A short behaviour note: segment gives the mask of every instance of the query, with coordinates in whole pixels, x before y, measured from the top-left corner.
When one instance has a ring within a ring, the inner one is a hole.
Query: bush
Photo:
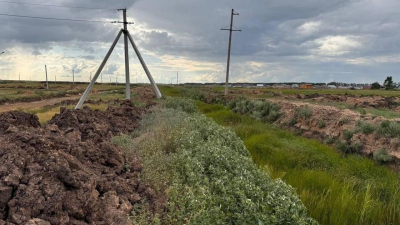
[[[296,117],[294,117],[290,120],[289,125],[292,126],[293,126],[297,124],[298,122]]]
[[[199,112],[198,108],[194,100],[186,98],[174,97],[175,98],[167,97],[165,101],[165,104],[167,108],[171,108],[181,110],[185,112],[190,114]]]
[[[400,135],[400,125],[398,122],[394,121],[390,121],[386,120],[381,123],[380,126],[377,131],[378,133],[379,134],[385,137],[390,138],[399,137]]]
[[[280,110],[280,106],[274,103],[272,103],[268,101],[260,101],[238,100],[234,100],[230,102],[229,101],[228,108],[230,109],[234,112],[242,114],[247,114],[255,118],[264,122],[273,122],[277,120],[281,115]]]
[[[310,119],[313,114],[312,110],[308,105],[304,105],[306,106],[296,108],[295,111],[295,115],[301,118],[306,119]]]
[[[294,190],[279,179],[274,180],[254,164],[242,140],[232,131],[220,126],[203,115],[180,113],[173,110],[154,110],[152,115],[146,116],[142,125],[143,132],[152,136],[144,138],[139,150],[137,145],[132,147],[135,151],[139,151],[143,159],[144,171],[148,165],[162,172],[161,182],[154,179],[150,183],[156,182],[169,185],[167,189],[168,197],[167,211],[161,222],[168,224],[312,224],[316,222],[307,216],[307,211],[298,197],[294,194]],[[156,155],[159,161],[154,161],[154,155]],[[155,173],[151,176],[160,176]]]
[[[365,122],[360,120],[361,121],[357,121],[356,126],[356,132],[362,132],[364,134],[371,134],[377,129],[376,126],[370,123]]]
[[[326,122],[324,120],[320,120],[318,124],[318,127],[321,129],[326,127]]]
[[[361,152],[363,145],[360,143],[355,143],[349,144],[348,142],[342,141],[338,141],[336,145],[336,148],[345,154],[349,154],[352,153],[357,154]]]
[[[346,141],[350,141],[352,138],[355,132],[350,130],[345,130],[343,133],[343,137]]]
[[[388,154],[387,150],[383,148],[384,149],[381,149],[373,153],[373,157],[376,162],[384,164],[389,162],[393,160],[393,158],[392,156]]]

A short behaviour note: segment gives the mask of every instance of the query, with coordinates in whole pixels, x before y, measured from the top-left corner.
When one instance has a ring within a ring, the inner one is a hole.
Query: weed
[[[329,137],[327,138],[326,138],[324,142],[329,145],[335,143],[336,139],[334,138]]]
[[[384,147],[383,149],[379,149],[379,150],[373,153],[373,156],[374,160],[380,163],[384,164],[392,161],[393,159],[393,157],[392,156],[388,154],[387,150]]]
[[[345,130],[343,133],[343,137],[346,141],[350,141],[352,138],[355,132],[356,131],[349,130]]]
[[[320,120],[318,124],[318,127],[321,129],[326,127],[326,122],[324,120]]]
[[[377,129],[377,133],[385,137],[390,138],[399,137],[400,135],[400,125],[398,122],[394,121],[390,121],[386,120],[381,123],[379,128]]]
[[[347,118],[346,116],[343,120],[343,124],[348,124],[349,122],[348,116]]]
[[[289,123],[290,126],[293,126],[297,124],[298,122],[296,117],[292,117],[292,118]]]
[[[369,123],[359,120],[358,122],[357,120],[356,127],[356,132],[362,132],[364,134],[371,134],[377,129],[376,126],[370,123]]]
[[[306,106],[296,108],[295,111],[295,115],[301,118],[306,119],[310,119],[313,114],[312,110],[308,105],[304,105]]]

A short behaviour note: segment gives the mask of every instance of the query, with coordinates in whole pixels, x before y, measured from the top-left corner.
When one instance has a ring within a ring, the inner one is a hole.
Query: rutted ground
[[[138,179],[142,167],[139,159],[133,155],[126,155],[122,149],[109,143],[111,136],[130,132],[138,126],[137,122],[141,116],[151,104],[142,108],[134,107],[130,101],[125,101],[118,107],[109,107],[105,112],[93,111],[88,107],[81,110],[74,110],[62,109],[60,114],[56,115],[45,127],[41,127],[36,116],[16,111],[0,114],[0,209],[0,224],[64,224],[129,224],[127,217],[136,204],[141,204],[145,201],[152,206],[154,212],[162,211],[162,204],[166,199],[162,196],[157,196],[153,190],[145,183]]]

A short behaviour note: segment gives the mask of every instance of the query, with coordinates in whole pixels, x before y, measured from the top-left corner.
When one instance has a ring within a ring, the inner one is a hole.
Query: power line
[[[0,16],[16,17],[23,18],[41,19],[50,20],[64,21],[77,22],[86,22],[103,23],[110,23],[106,21],[86,20],[80,19],[75,19],[57,18],[46,17],[30,16],[21,15],[5,14],[0,14]]]
[[[100,10],[116,10],[118,9],[102,8],[96,8],[88,7],[70,6],[56,5],[48,4],[30,3],[18,2],[4,1],[0,1],[0,3],[7,3],[14,4],[27,5],[36,6],[53,7],[66,8],[83,9]]]

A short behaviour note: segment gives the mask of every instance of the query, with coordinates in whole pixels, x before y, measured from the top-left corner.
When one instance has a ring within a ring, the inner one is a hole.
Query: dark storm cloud
[[[104,8],[120,8],[127,7],[130,20],[134,19],[135,24],[129,28],[140,48],[159,57],[169,55],[206,63],[213,62],[225,64],[228,42],[228,32],[219,29],[229,25],[230,11],[233,7],[241,16],[234,16],[234,25],[243,32],[235,32],[233,38],[232,56],[233,64],[232,74],[235,79],[251,79],[259,81],[269,81],[273,79],[284,81],[303,79],[310,81],[346,80],[359,82],[381,80],[383,75],[391,75],[400,80],[400,67],[396,66],[400,58],[400,15],[398,11],[400,4],[398,0],[256,0],[249,1],[237,0],[204,0],[200,1],[174,0],[165,1],[155,0],[124,0],[120,1],[96,0],[79,1],[75,0],[64,1],[40,1],[40,3],[84,6]],[[92,59],[93,55],[103,55],[104,50],[95,47],[103,43],[108,47],[121,27],[117,25],[97,23],[83,23],[1,17],[0,48],[4,49],[23,44],[35,55],[39,55],[55,46],[78,48],[85,52],[81,58]],[[37,7],[0,3],[0,13],[63,18],[95,20],[121,20],[121,13],[105,10],[89,10]],[[115,72],[118,68],[110,65],[109,69]],[[257,62],[257,68],[250,62]]]

